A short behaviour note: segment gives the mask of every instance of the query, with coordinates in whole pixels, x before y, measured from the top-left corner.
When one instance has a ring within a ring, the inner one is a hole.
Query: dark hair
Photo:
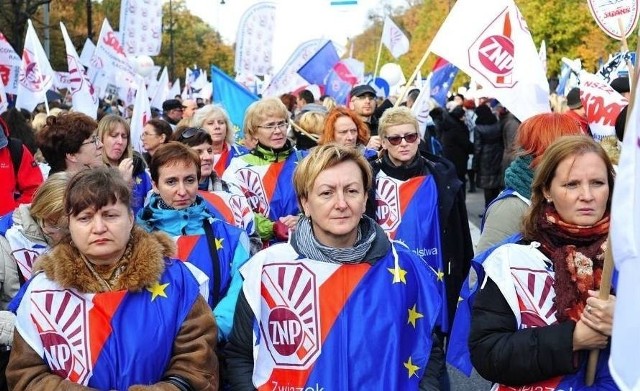
[[[481,104],[475,109],[475,113],[477,116],[475,123],[477,125],[491,125],[497,123],[497,118],[492,111],[490,107],[485,104]]]
[[[47,117],[46,123],[36,137],[37,144],[41,151],[45,159],[51,168],[51,173],[66,170],[66,154],[70,154],[77,153],[82,146],[83,142],[96,132],[98,124],[94,119],[82,113],[76,112],[62,113],[56,117],[52,116]]]
[[[185,127],[178,130],[171,136],[170,141],[176,141],[186,145],[190,147],[195,147],[200,145],[204,143],[213,144],[211,136],[206,130],[199,128],[189,127]],[[190,135],[185,138],[185,134]]]
[[[411,99],[411,101],[415,102],[418,97],[420,93],[420,90],[416,88],[414,88],[409,91],[407,95],[407,100]]]
[[[65,191],[64,211],[67,216],[76,216],[84,210],[90,208],[99,209],[107,205],[120,202],[130,208],[131,192],[129,186],[117,169],[106,166],[81,170],[70,179]]]
[[[157,135],[165,134],[165,143],[169,141],[173,133],[171,126],[165,121],[160,119],[154,119],[149,120],[146,124],[151,125],[154,129]]]
[[[308,90],[304,89],[306,90],[301,91],[299,95],[299,99],[303,99],[307,104],[316,102],[312,92]]]
[[[295,108],[297,99],[293,94],[286,93],[281,95],[280,94],[280,99],[282,102],[287,108],[288,112],[293,112]]]
[[[197,179],[200,180],[201,171],[200,168],[200,158],[197,152],[196,152],[188,146],[182,143],[174,141],[170,141],[170,142],[160,145],[155,152],[151,160],[151,164],[149,166],[150,175],[153,181],[157,184],[159,180],[159,168],[166,166],[181,163],[185,165],[194,164],[196,168]]]
[[[37,149],[34,131],[29,123],[31,121],[31,117],[25,117],[21,110],[15,108],[11,108],[0,115],[5,121],[9,129],[10,135],[12,138],[19,139],[29,150],[33,155],[37,150]]]

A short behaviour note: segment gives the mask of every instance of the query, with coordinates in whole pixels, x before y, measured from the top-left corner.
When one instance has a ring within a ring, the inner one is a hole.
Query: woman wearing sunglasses
[[[367,126],[358,115],[350,109],[343,107],[335,107],[329,113],[325,121],[323,133],[319,142],[319,146],[327,143],[334,142],[340,145],[357,148],[366,158],[374,157],[377,153],[376,149],[367,147],[367,143],[370,138],[369,130]]]
[[[267,98],[253,103],[246,111],[244,122],[244,132],[246,136],[257,140],[257,145],[247,154],[233,158],[223,175],[223,180],[238,185],[244,193],[255,216],[257,230],[263,242],[288,240],[288,231],[294,228],[300,211],[292,184],[293,172],[297,164],[305,155],[302,151],[298,151],[286,137],[289,126],[288,119],[289,115],[286,106],[277,98]]]
[[[380,120],[378,129],[383,148],[380,158],[372,162],[375,179],[375,185],[369,195],[367,214],[375,219],[392,239],[403,242],[437,273],[440,292],[445,304],[439,320],[440,330],[445,334],[456,308],[458,295],[462,283],[468,272],[473,252],[464,197],[463,185],[456,175],[455,167],[448,160],[429,154],[420,155],[419,149],[418,120],[406,106],[387,109]],[[441,364],[442,375],[446,374],[443,357]]]

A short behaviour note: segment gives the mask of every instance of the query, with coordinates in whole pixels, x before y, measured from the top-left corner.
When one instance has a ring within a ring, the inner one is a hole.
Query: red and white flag
[[[133,97],[133,92],[137,88],[136,79],[136,74],[133,66],[129,60],[117,36],[110,25],[107,19],[104,19],[97,45],[90,62],[91,62],[88,72],[89,79],[97,91],[98,97],[103,97],[105,94],[105,88],[108,84],[112,84],[118,87],[119,96],[124,99],[126,104],[132,103],[127,101],[128,97]]]
[[[273,73],[272,58],[272,50],[274,38],[275,20],[276,11],[274,2],[261,2],[252,6],[245,11],[239,23],[236,37],[235,72],[239,73],[259,75],[267,75]]]
[[[588,122],[593,137],[596,141],[600,142],[604,137],[616,135],[615,128],[615,124],[619,114],[628,104],[628,100],[616,91],[606,82],[595,75],[583,70],[579,73],[580,98],[585,111],[585,115]]]
[[[521,121],[537,114],[549,112],[549,86],[528,27],[519,10],[512,0],[495,0],[489,1],[467,0],[458,0],[453,7],[431,44],[430,50],[454,65],[477,81],[482,87],[491,91],[493,95]]]
[[[55,76],[47,57],[30,20],[28,20],[27,30],[20,69],[18,90],[17,91],[16,108],[22,108],[32,112],[38,103],[44,102],[46,98],[46,93],[53,85],[53,81]]]
[[[385,18],[381,40],[391,53],[395,59],[409,51],[409,41],[407,37],[393,21],[387,16]]]
[[[76,50],[63,23],[59,22],[66,48],[69,76],[69,82],[68,89],[72,96],[72,107],[74,111],[83,113],[94,119],[97,119],[97,111],[99,102],[92,85],[88,79],[84,67],[81,63]]]
[[[640,351],[640,339],[637,334],[640,327],[640,316],[638,316],[638,303],[640,303],[640,286],[638,282],[640,274],[640,92],[637,84],[633,106],[629,110],[620,159],[617,172],[617,180],[613,191],[610,232],[613,257],[618,274],[618,280],[616,292],[617,298],[615,308],[609,365],[611,373],[618,387],[623,391],[640,390],[640,372],[638,368],[637,358]]]
[[[133,56],[142,55],[154,56],[159,54],[162,41],[162,0],[122,0],[120,7],[120,30],[123,46],[127,55]]]
[[[0,115],[8,109],[8,103],[3,83],[1,81],[0,84]]]
[[[13,94],[17,94],[17,90],[19,81],[19,74],[21,62],[21,58],[15,51],[2,33],[0,33],[0,81],[4,84],[6,93]]]
[[[139,75],[136,79],[137,80],[138,88],[135,97],[135,101],[130,125],[131,131],[131,135],[130,139],[134,150],[143,153],[145,149],[142,147],[141,136],[143,132],[144,125],[151,119],[151,112],[148,95],[144,81]]]

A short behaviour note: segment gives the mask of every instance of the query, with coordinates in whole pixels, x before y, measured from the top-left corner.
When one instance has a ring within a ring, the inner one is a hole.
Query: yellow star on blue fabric
[[[152,294],[152,298],[151,301],[154,301],[156,297],[160,296],[166,298],[167,298],[167,296],[165,292],[165,290],[169,285],[169,283],[161,284],[157,281],[150,286],[146,288]]]
[[[416,376],[417,378],[417,372],[420,368],[420,367],[413,364],[411,356],[410,356],[407,362],[403,363],[403,364],[408,371],[408,377],[411,378],[411,376]]]
[[[443,271],[439,269],[438,270],[436,274],[438,282],[439,281],[443,281],[444,275]]]
[[[140,184],[142,181],[143,180],[139,177],[136,177],[135,180],[136,184]]]
[[[417,319],[425,317],[424,316],[424,315],[418,312],[416,308],[416,304],[414,304],[412,308],[408,309],[408,320],[407,324],[412,324],[414,328],[416,327],[416,323]]]
[[[223,248],[223,244],[222,243],[224,239],[225,238],[215,238],[216,251]]]
[[[401,283],[399,282],[406,284],[406,277],[407,271],[403,269],[398,265],[395,266],[397,267],[392,268],[388,268],[388,271],[394,276],[393,279],[392,283]]]

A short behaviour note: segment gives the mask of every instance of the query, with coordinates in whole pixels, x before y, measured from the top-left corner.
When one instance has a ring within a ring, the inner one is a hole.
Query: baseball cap
[[[359,97],[366,94],[369,94],[375,97],[376,97],[376,92],[373,87],[367,84],[363,85],[360,85],[356,86],[351,90],[350,95],[352,97]]]
[[[163,111],[167,112],[171,110],[180,108],[184,108],[184,107],[180,101],[176,99],[169,99],[165,101],[164,101],[162,105]]]

